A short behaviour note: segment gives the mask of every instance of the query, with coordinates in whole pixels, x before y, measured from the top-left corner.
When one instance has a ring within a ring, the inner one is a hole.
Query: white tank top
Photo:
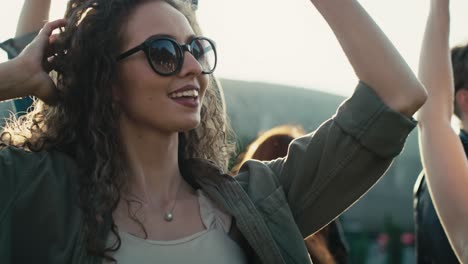
[[[228,215],[215,206],[199,189],[197,193],[200,206],[200,212],[203,223],[207,229],[202,231],[180,239],[168,241],[145,240],[125,232],[119,232],[122,244],[119,250],[111,255],[116,259],[118,264],[153,264],[157,263],[172,264],[184,264],[188,263],[195,264],[218,263],[233,264],[243,264],[247,263],[245,255],[237,243],[232,240],[228,235],[229,230],[232,222],[232,217]],[[112,245],[115,239],[112,233],[109,237],[108,245]]]

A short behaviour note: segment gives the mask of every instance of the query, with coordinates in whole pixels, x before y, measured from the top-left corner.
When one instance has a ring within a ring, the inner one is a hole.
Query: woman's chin
[[[200,120],[193,120],[189,122],[185,122],[180,128],[179,131],[182,132],[187,132],[196,128],[200,125]]]

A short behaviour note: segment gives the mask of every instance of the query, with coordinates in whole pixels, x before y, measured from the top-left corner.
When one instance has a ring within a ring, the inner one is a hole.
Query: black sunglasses
[[[185,51],[188,51],[198,62],[201,65],[203,74],[211,74],[215,69],[217,62],[217,55],[215,45],[213,41],[204,37],[195,37],[187,44],[179,44],[173,38],[165,36],[152,36],[139,45],[121,54],[117,59],[119,61],[139,51],[144,51],[149,64],[156,73],[163,76],[168,76],[177,74],[181,69],[183,65]]]

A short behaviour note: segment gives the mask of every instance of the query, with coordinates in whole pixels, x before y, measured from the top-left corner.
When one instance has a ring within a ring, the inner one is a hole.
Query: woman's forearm
[[[30,80],[23,70],[24,70],[24,66],[21,65],[21,61],[17,59],[13,59],[13,60],[2,63],[0,63],[0,101],[4,101],[7,100],[27,96],[31,94],[28,90]]]
[[[412,71],[395,48],[384,34],[358,2],[354,0],[310,0],[326,20],[334,32],[356,73],[360,80],[370,85],[384,102],[391,108],[408,116],[412,116],[424,102],[426,98],[425,90],[419,81],[414,75]]]
[[[466,225],[466,219],[468,219],[468,207],[466,203],[468,199],[468,165],[465,152],[459,138],[451,126],[451,119],[453,111],[453,101],[454,85],[449,43],[450,20],[449,5],[449,0],[431,0],[431,8],[428,18],[420,57],[419,78],[426,88],[428,93],[428,100],[419,113],[419,135],[421,155],[430,192],[438,215],[452,247],[462,263],[468,261],[468,229]]]
[[[419,66],[419,78],[428,91],[428,100],[421,109],[419,114],[420,126],[428,122],[436,122],[440,120],[444,120],[444,122],[450,121],[453,113],[453,90],[454,84],[450,54],[449,39],[450,24],[449,4],[449,0],[431,0],[431,7],[426,26],[421,52]]]
[[[37,31],[42,28],[43,25],[48,21],[49,17],[49,12],[51,4],[51,0],[25,0],[21,11],[19,20],[17,25],[16,32],[15,36],[18,37],[31,32]]]

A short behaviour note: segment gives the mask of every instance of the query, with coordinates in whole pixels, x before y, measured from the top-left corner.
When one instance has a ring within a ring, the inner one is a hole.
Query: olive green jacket
[[[338,216],[369,190],[384,173],[395,156],[401,152],[407,135],[415,127],[415,121],[388,108],[369,87],[360,82],[353,96],[341,105],[335,116],[325,122],[314,132],[296,140],[291,144],[287,158],[267,162],[249,161],[244,165],[238,175],[234,178],[220,172],[207,161],[195,159],[188,161],[195,180],[210,198],[235,218],[235,227],[242,235],[247,245],[253,252],[250,263],[311,263],[302,239],[315,232]],[[0,151],[0,263],[100,263],[98,259],[87,256],[82,229],[82,216],[77,204],[77,166],[73,159],[57,151],[32,153],[10,147]]]

